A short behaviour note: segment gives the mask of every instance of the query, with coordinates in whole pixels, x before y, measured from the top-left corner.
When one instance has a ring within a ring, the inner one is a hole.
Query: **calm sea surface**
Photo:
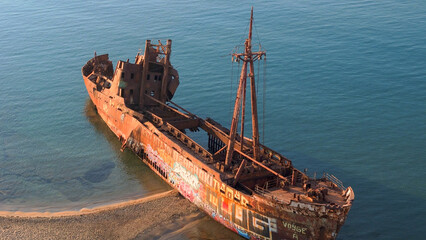
[[[226,1],[109,1],[105,2],[83,1],[16,1],[2,0],[0,7],[0,210],[53,211],[105,204],[144,196],[168,190],[168,186],[132,153],[119,151],[120,143],[94,111],[81,77],[80,67],[95,53],[109,53],[113,61],[132,59],[147,39],[173,39],[172,64],[179,70],[181,83],[173,101],[202,117],[211,117],[229,127],[231,116],[230,109],[236,89],[238,63],[231,64],[229,54],[236,45],[242,44],[246,36],[251,4],[255,11],[255,38],[267,51],[267,63],[258,65],[260,75],[258,79],[261,134],[265,144],[291,158],[296,167],[320,174],[325,171],[333,174],[355,190],[356,200],[338,239],[423,239],[426,234],[426,135],[426,4],[425,0],[343,1],[332,0],[306,1],[269,1],[265,3],[230,3]],[[236,237],[233,233],[206,217],[194,226],[173,234],[175,238],[225,239]]]

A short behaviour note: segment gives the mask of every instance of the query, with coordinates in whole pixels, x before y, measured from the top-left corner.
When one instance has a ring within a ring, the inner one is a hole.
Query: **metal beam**
[[[243,160],[240,165],[234,177],[233,183],[232,183],[234,188],[235,186],[238,182],[245,167],[246,163],[246,159],[243,159]]]
[[[181,120],[171,121],[167,121],[174,126],[179,129],[188,129],[195,128],[199,126],[199,119],[179,119]]]
[[[230,134],[229,138],[227,151],[225,161],[225,168],[229,168],[229,167],[232,157],[234,149],[235,139],[239,118],[239,113],[241,105],[241,101],[242,89],[244,86],[245,80],[247,76],[247,62],[244,62],[241,72],[240,80],[236,98],[235,103],[233,116],[231,126]]]
[[[187,118],[192,118],[186,114],[181,112],[178,110],[173,108],[162,102],[147,94],[143,94],[150,99],[171,110]]]
[[[228,145],[224,145],[224,146],[213,154],[213,156],[215,156],[225,149],[227,146]]]
[[[268,171],[272,173],[278,177],[282,179],[286,179],[286,178],[275,171],[266,166],[258,161],[249,156],[241,151],[240,151],[237,149],[234,150],[236,151],[243,156],[249,160],[262,167]],[[234,178],[234,181],[238,181],[238,179],[235,179],[236,175]]]

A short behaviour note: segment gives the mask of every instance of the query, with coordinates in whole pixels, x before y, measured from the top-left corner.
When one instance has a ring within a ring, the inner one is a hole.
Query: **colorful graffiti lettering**
[[[144,133],[153,139],[153,145],[162,155],[166,161],[148,144],[145,151],[150,161],[154,163],[168,175],[168,179],[179,191],[182,195],[211,215],[214,219],[235,232],[246,238],[271,239],[273,233],[277,233],[277,226],[276,219],[265,216],[251,210],[252,206],[247,198],[237,190],[220,181],[207,171],[179,153],[176,149],[164,144],[155,134]],[[304,233],[306,229],[300,228],[300,233]],[[295,228],[297,233],[299,228]]]
[[[170,169],[169,165],[165,163],[165,162],[153,148],[148,144],[145,151],[150,161],[151,161],[163,171],[164,171],[166,175],[168,175],[170,171]]]
[[[213,217],[220,222],[225,225],[234,224],[234,228],[241,230],[248,231],[252,233],[252,235],[257,235],[263,238],[271,238],[273,232],[277,232],[277,226],[276,219],[270,218],[255,212],[244,207],[239,204],[237,204],[233,201],[228,199],[221,194],[217,194],[215,191],[211,191],[207,188],[207,201]],[[228,223],[224,223],[225,220]]]
[[[177,185],[178,188],[180,193],[185,197],[192,202],[194,202],[196,197],[196,194],[195,194],[190,186],[184,182],[179,182]]]
[[[198,180],[197,176],[192,174],[181,165],[179,163],[175,162],[172,170],[170,173],[170,182],[176,186],[176,187],[182,195],[192,202],[198,205],[201,202],[200,197],[198,194],[198,190],[199,190],[201,185],[200,184]]]
[[[195,190],[197,190],[200,188],[200,184],[197,175],[193,175],[180,164],[177,162],[174,163],[173,171],[174,173],[179,174],[179,176]]]
[[[249,201],[237,191],[236,191],[228,186],[224,183],[222,183],[215,179],[213,179],[213,188],[218,191],[224,194],[226,198],[239,202],[244,206],[247,207],[249,203]]]
[[[184,157],[176,151],[173,151],[172,154],[173,161],[178,163],[182,166],[189,172],[197,176],[199,180],[211,186],[213,181],[214,177],[205,170],[201,168],[195,164],[190,160]]]

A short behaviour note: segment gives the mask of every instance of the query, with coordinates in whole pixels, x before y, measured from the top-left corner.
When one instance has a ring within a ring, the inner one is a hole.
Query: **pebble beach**
[[[186,223],[195,221],[204,216],[196,207],[177,193],[175,190],[170,191],[126,202],[89,209],[81,209],[80,211],[58,212],[53,213],[49,212],[0,212],[0,239],[164,239],[164,230],[169,228],[171,233],[177,229],[184,228]]]

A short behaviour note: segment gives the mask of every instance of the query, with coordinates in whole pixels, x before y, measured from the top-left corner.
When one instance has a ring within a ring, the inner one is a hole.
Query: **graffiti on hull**
[[[207,197],[205,207],[212,216],[217,221],[238,233],[243,237],[250,238],[249,236],[259,239],[268,239],[272,238],[272,234],[277,232],[277,223],[276,219],[268,217],[253,211],[241,205],[235,201],[227,198],[222,193],[218,194],[217,192],[207,188],[206,195]]]
[[[179,192],[192,202],[196,203],[200,203],[200,199],[198,195],[198,192],[200,188],[200,184],[197,175],[192,174],[184,167],[179,163],[174,161],[174,165],[172,170],[170,174],[170,182],[174,185],[175,185]]]
[[[170,172],[170,167],[163,159],[158,153],[157,151],[156,151],[148,144],[145,150],[148,159],[155,168],[166,178],[167,178]]]
[[[275,218],[271,218],[258,213],[250,209],[252,207],[249,202],[249,199],[237,190],[232,188],[219,180],[215,179],[213,175],[209,173],[201,167],[195,164],[189,159],[184,157],[174,149],[167,154],[161,157],[159,153],[166,153],[169,151],[156,151],[148,144],[146,148],[146,152],[149,160],[156,163],[163,171],[167,172],[167,178],[170,183],[176,187],[183,196],[210,214],[214,219],[245,238],[260,239],[271,239],[273,233],[277,233],[277,222]]]

